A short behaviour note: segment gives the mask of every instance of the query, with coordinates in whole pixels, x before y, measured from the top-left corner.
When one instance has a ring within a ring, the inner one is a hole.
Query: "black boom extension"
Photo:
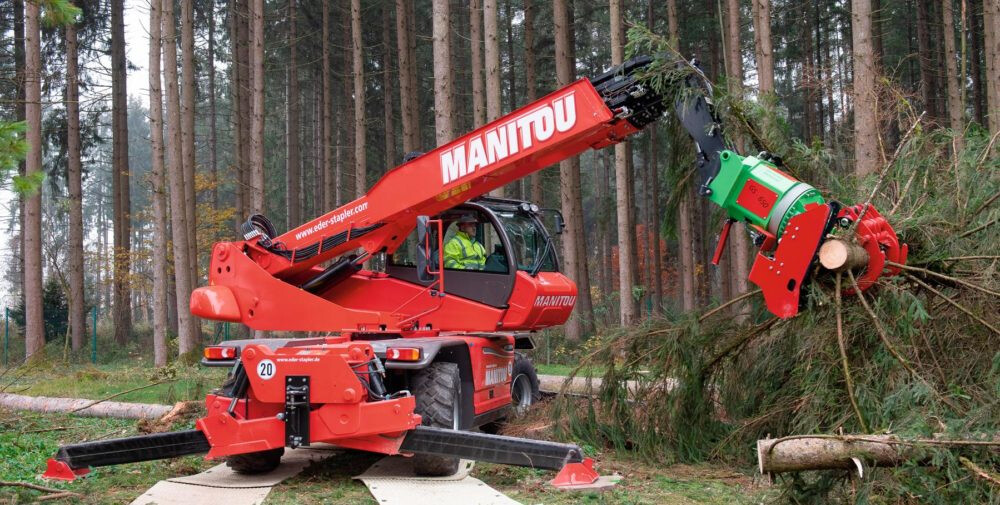
[[[419,426],[407,434],[400,448],[400,452],[406,452],[455,457],[485,462],[545,469],[560,470],[568,463],[578,463],[583,461],[582,451],[577,445],[471,432],[424,426]]]
[[[169,458],[208,452],[210,448],[208,441],[202,432],[198,430],[183,431],[154,434],[68,445],[60,447],[54,459],[64,462],[73,469],[121,464]]]

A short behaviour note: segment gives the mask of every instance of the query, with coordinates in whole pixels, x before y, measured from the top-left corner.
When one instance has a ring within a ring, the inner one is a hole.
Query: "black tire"
[[[245,475],[252,475],[268,473],[276,469],[279,465],[284,452],[284,448],[234,455],[226,457],[226,463],[231,469],[237,473]]]
[[[531,359],[521,353],[516,353],[512,367],[511,382],[511,405],[507,415],[501,419],[484,424],[480,428],[484,433],[498,434],[506,421],[512,417],[517,417],[525,414],[531,406],[540,400],[539,382],[536,370]]]
[[[516,353],[514,360],[511,377],[512,415],[517,416],[524,415],[530,407],[540,400],[540,396],[539,381],[537,372],[530,358],[521,353]]]
[[[461,380],[459,367],[456,363],[436,362],[421,370],[413,376],[411,387],[416,400],[416,412],[422,416],[422,425],[455,429],[460,429],[462,408],[461,400]],[[459,459],[455,458],[418,454],[413,457],[414,472],[421,476],[448,476],[457,473],[459,466]]]

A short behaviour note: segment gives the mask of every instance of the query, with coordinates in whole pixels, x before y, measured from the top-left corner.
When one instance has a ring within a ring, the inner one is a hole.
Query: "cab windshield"
[[[518,270],[531,272],[535,270],[549,272],[555,271],[554,250],[555,244],[550,245],[546,253],[546,236],[535,218],[525,213],[504,211],[495,212],[506,231]],[[538,264],[541,260],[540,268]]]

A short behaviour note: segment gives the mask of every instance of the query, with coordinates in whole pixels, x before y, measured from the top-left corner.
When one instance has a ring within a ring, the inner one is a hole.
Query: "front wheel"
[[[422,425],[458,430],[461,426],[461,380],[459,367],[456,363],[436,362],[414,374],[412,384],[412,392],[416,399],[416,413],[422,416]],[[456,458],[417,454],[412,457],[415,474],[422,476],[450,476],[458,472],[460,459]]]
[[[512,411],[515,416],[521,416],[527,413],[531,406],[540,399],[539,382],[536,370],[531,359],[520,353],[516,353],[512,369],[511,388],[511,405]]]

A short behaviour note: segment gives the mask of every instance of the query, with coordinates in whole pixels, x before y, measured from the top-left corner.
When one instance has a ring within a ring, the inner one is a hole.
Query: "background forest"
[[[425,152],[576,79],[598,74],[634,53],[669,50],[697,60],[715,87],[715,100],[738,149],[749,155],[767,149],[785,160],[790,172],[834,198],[862,202],[870,194],[882,212],[897,218],[916,265],[932,272],[890,286],[874,309],[854,303],[843,315],[829,285],[808,294],[813,313],[786,324],[766,320],[755,298],[714,314],[732,317],[709,324],[695,313],[747,295],[752,249],[744,232],[735,234],[719,268],[709,264],[723,216],[695,193],[693,144],[670,116],[616,147],[590,152],[502,188],[500,194],[563,210],[569,222],[559,244],[563,269],[581,288],[572,320],[549,334],[545,361],[593,365],[615,377],[650,381],[650,395],[665,377],[693,377],[654,415],[637,415],[621,402],[625,392],[607,386],[582,420],[564,426],[583,439],[649,454],[668,448],[680,459],[743,458],[724,449],[772,432],[901,429],[919,433],[995,431],[1000,383],[997,319],[998,160],[994,153],[1000,129],[1000,3],[996,0],[610,0],[342,0],[281,0],[75,1],[76,14],[61,1],[0,1],[0,199],[3,203],[0,302],[9,307],[14,335],[3,359],[14,362],[47,352],[86,361],[92,324],[106,352],[137,345],[160,366],[177,357],[190,358],[230,329],[191,317],[187,309],[190,290],[205,283],[212,242],[238,237],[238,225],[254,212],[269,216],[280,232],[355,199],[412,151]],[[942,483],[927,472],[861,491],[863,497],[886,492],[904,502]],[[833,483],[822,480],[789,485],[797,498],[823,495]],[[663,418],[703,419],[695,433],[659,425]],[[996,503],[997,491],[966,482],[965,495]],[[904,337],[915,358],[902,359],[886,338]],[[126,39],[125,22],[148,32],[148,40]],[[652,356],[657,362],[642,371],[622,365]],[[857,341],[849,352],[831,336],[835,331]],[[732,423],[718,421],[713,402],[724,404]],[[706,383],[722,387],[711,401],[704,397]],[[664,434],[654,442],[628,433]],[[769,334],[761,348],[748,341]]]

